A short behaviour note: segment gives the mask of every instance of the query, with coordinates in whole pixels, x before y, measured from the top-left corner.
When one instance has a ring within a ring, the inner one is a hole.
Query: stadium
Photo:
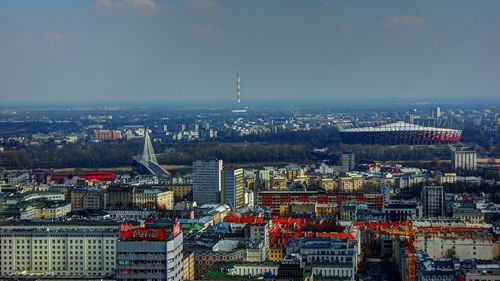
[[[340,128],[339,130],[342,141],[349,144],[378,144],[387,145],[408,144],[412,145],[427,144],[447,144],[459,142],[462,131],[460,130],[445,128],[429,127],[401,122],[394,123],[373,127],[349,128],[348,129]]]

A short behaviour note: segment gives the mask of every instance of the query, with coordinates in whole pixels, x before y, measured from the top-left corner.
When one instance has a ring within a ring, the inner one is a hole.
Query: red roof
[[[62,172],[51,173],[51,179],[61,179],[73,177],[77,176],[78,177],[87,180],[112,181],[116,179],[116,174],[112,172],[82,172],[80,173]]]

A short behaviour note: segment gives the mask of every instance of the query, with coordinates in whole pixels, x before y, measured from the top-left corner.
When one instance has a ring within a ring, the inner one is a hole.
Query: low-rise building
[[[438,259],[450,257],[455,257],[459,259],[467,259],[471,257],[484,260],[491,260],[495,258],[494,251],[496,245],[490,234],[478,232],[465,235],[455,235],[451,233],[445,233],[438,235],[429,236],[423,235],[416,235],[415,248],[421,249],[427,253],[430,258],[434,259]]]
[[[106,189],[106,198],[107,204],[108,206],[123,207],[132,207],[133,199],[133,192],[134,188],[131,186],[124,185],[126,186],[114,185],[116,186],[111,186]]]
[[[71,194],[70,196],[71,200],[71,204],[72,210],[93,209],[102,209],[106,207],[106,195],[104,190],[85,189],[79,188],[71,190]]]
[[[453,208],[453,218],[455,218],[468,223],[476,224],[480,224],[484,223],[485,219],[485,214],[480,211],[480,210],[472,208]]]
[[[255,277],[262,276],[269,277],[273,276],[277,276],[279,264],[252,263],[251,263],[236,263],[230,271],[230,275],[241,276]]]
[[[354,280],[358,265],[358,255],[357,242],[354,240],[343,240],[335,238],[305,238],[304,237],[297,239],[290,239],[285,247],[286,255],[298,254],[306,259],[312,266],[314,272],[316,267],[316,273],[324,277],[339,277],[346,278],[350,280]]]
[[[71,203],[62,203],[58,204],[54,204],[46,206],[41,208],[40,213],[40,218],[58,218],[66,216],[66,215],[72,211]]]
[[[156,196],[156,200],[157,208],[161,210],[173,210],[174,208],[174,195],[173,191],[165,191],[158,193]]]

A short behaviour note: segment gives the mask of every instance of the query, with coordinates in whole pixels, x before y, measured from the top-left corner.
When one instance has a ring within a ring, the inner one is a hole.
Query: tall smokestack
[[[241,99],[240,92],[240,75],[241,74],[237,73],[237,103],[240,104],[240,97]]]

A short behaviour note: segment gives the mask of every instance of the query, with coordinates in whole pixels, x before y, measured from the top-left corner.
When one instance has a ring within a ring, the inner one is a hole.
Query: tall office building
[[[466,170],[471,171],[476,169],[477,165],[477,155],[476,151],[454,150],[456,151],[452,151],[451,160],[451,165],[452,169],[457,170]]]
[[[349,153],[344,153],[342,154],[341,155],[341,163],[343,170],[345,170],[349,171],[353,169],[354,169],[355,163],[355,154]]]
[[[405,117],[404,123],[405,122],[410,124],[414,124],[415,122],[415,118],[417,117],[413,114],[407,114]]]
[[[216,160],[206,161],[198,160],[193,163],[193,201],[197,202],[198,206],[205,204],[211,204],[220,203],[222,198],[221,194],[222,190],[223,180],[222,178],[223,162],[222,160]]]
[[[223,202],[235,209],[243,208],[245,206],[244,187],[243,169],[224,169],[223,175],[224,173],[223,198]]]
[[[443,186],[424,186],[421,192],[421,199],[423,204],[423,208],[424,216],[429,217],[440,217],[444,215],[444,195]]]
[[[435,118],[440,118],[441,116],[441,112],[440,107],[434,107],[432,110],[432,117]]]

